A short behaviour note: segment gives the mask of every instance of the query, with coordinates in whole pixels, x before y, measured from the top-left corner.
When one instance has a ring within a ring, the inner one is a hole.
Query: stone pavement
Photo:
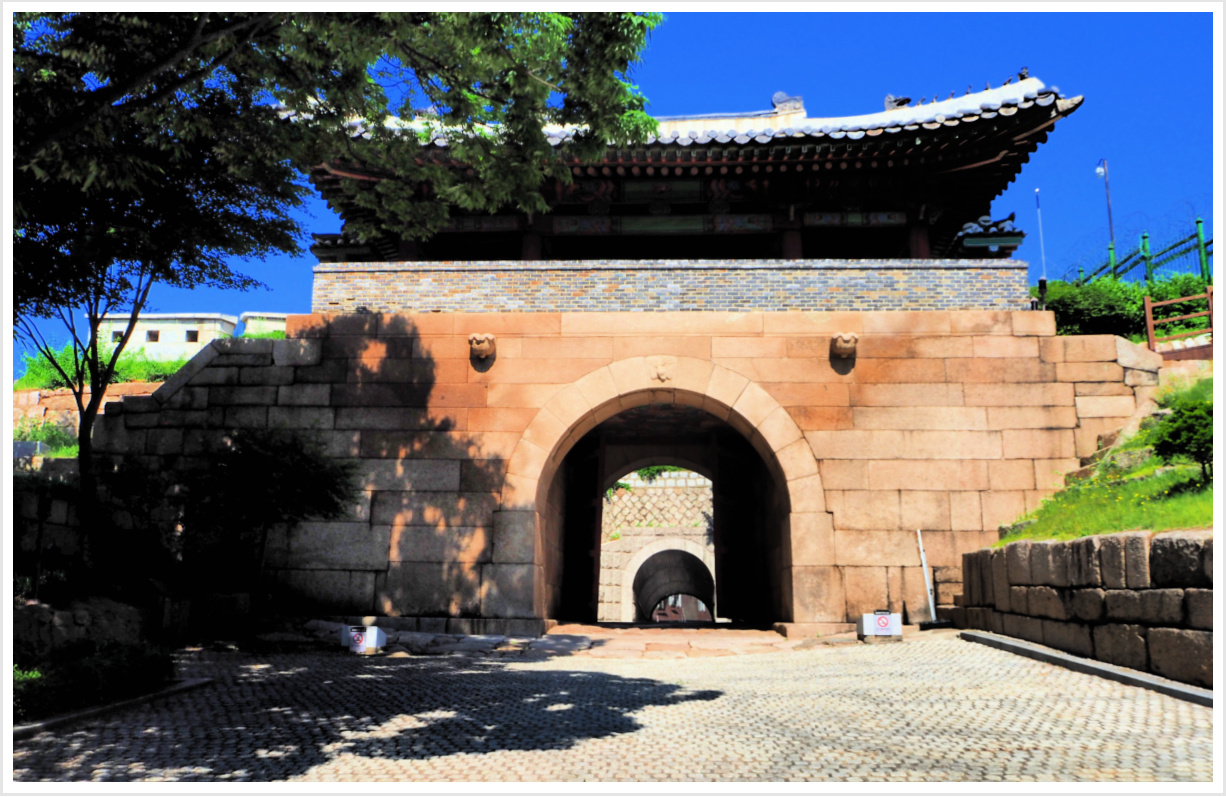
[[[602,658],[666,659],[755,654],[807,649],[815,646],[857,644],[854,632],[819,638],[786,638],[773,631],[707,626],[620,627],[608,625],[557,625],[542,637],[513,637],[498,635],[467,635],[399,631],[387,629],[384,653],[391,656],[462,654],[503,658],[538,659],[556,655]],[[339,622],[311,621],[303,629],[316,640],[327,642],[343,637],[348,626]],[[303,639],[302,633],[275,633],[262,636],[269,641]],[[906,627],[905,634],[916,633],[918,626]]]
[[[903,644],[814,646],[754,655],[692,657],[695,642],[716,634],[689,634],[685,658],[648,659],[650,643],[621,634],[624,650],[642,644],[635,659],[601,658],[591,653],[617,646],[611,641],[580,654],[576,635],[557,635],[512,655],[357,655],[324,646],[266,653],[200,649],[183,653],[182,675],[217,679],[209,686],[15,744],[13,777],[18,781],[886,781],[1210,781],[1213,765],[1211,709],[960,640],[951,631],[916,632]]]

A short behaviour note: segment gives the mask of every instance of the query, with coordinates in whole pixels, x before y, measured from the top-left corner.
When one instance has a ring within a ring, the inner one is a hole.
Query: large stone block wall
[[[391,312],[749,311],[1018,310],[1029,308],[1028,264],[1013,260],[922,260],[598,261],[347,263],[318,265],[315,269],[312,309],[318,313]]]
[[[46,560],[60,562],[78,557],[81,552],[81,525],[76,503],[75,489],[55,490],[48,482],[72,480],[77,470],[75,459],[48,459],[36,457],[24,459],[23,463],[30,462],[29,467],[17,469],[12,485],[15,553],[32,557],[41,556]],[[44,483],[25,477],[40,472],[45,479]]]
[[[957,625],[1016,637],[1071,653],[1212,689],[1212,642],[1213,620],[1212,563],[1213,540],[1211,531],[1186,531],[1157,534],[1141,531],[1079,538],[1071,541],[1019,541],[999,548],[963,553],[964,592],[955,599],[956,606],[941,611]]]
[[[96,644],[119,643],[135,644],[143,640],[144,621],[139,610],[134,607],[104,598],[93,598],[86,601],[73,602],[65,608],[57,609],[44,603],[32,603],[14,608],[12,635],[15,656],[19,658],[29,657],[39,659],[58,649],[80,642],[92,642]]]
[[[101,454],[137,456],[168,469],[202,456],[206,441],[236,427],[290,427],[314,435],[337,457],[353,460],[362,474],[361,490],[347,519],[307,524],[269,544],[269,573],[304,607],[402,616],[540,618],[550,611],[540,596],[561,577],[558,542],[538,535],[543,516],[561,519],[564,496],[533,499],[540,473],[561,447],[577,384],[609,385],[602,418],[617,407],[617,384],[649,358],[675,358],[678,382],[702,386],[738,412],[747,437],[778,440],[780,462],[802,476],[788,482],[791,500],[788,600],[811,622],[836,622],[885,606],[923,620],[928,610],[914,529],[923,529],[928,563],[936,568],[960,567],[962,554],[995,542],[998,527],[1037,506],[1096,447],[1098,434],[1122,426],[1150,396],[1161,361],[1158,356],[1115,336],[1056,337],[1052,313],[1024,311],[923,312],[567,313],[447,313],[290,316],[287,340],[216,341],[153,395],[109,403],[94,435]],[[492,363],[469,359],[469,333],[494,333],[498,352]],[[831,360],[831,333],[858,333],[858,354],[850,361]]]

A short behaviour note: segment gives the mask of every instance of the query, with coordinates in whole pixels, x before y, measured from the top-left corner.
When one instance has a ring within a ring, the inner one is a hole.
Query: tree
[[[32,207],[28,197],[39,188],[96,195],[118,191],[138,198],[166,178],[167,170],[194,164],[177,160],[188,150],[200,147],[237,175],[266,163],[289,163],[301,172],[335,159],[374,165],[386,177],[373,193],[355,185],[352,195],[372,213],[358,224],[357,232],[423,238],[441,227],[447,215],[438,198],[465,208],[492,209],[511,202],[529,211],[547,209],[538,187],[547,176],[569,181],[569,171],[542,131],[545,124],[579,126],[572,150],[591,154],[609,141],[636,140],[654,128],[639,92],[625,78],[659,15],[602,13],[578,14],[540,13],[217,14],[35,13],[15,14],[14,76],[16,237],[36,217],[45,228],[76,219],[71,208]],[[46,251],[28,247],[15,261],[15,312],[20,318],[40,299],[65,307],[78,297],[82,260],[38,259]],[[451,154],[468,166],[460,169],[420,159],[416,141],[447,133]],[[431,189],[426,200],[418,189],[424,183]]]
[[[16,330],[56,369],[71,388],[79,414],[79,458],[83,495],[90,496],[94,482],[91,431],[116,366],[155,281],[179,287],[216,286],[244,289],[260,283],[230,270],[225,258],[295,250],[295,223],[286,212],[301,191],[289,166],[278,162],[254,164],[246,174],[238,174],[207,150],[191,148],[177,154],[163,150],[142,151],[139,156],[163,173],[163,181],[135,190],[116,188],[109,192],[60,192],[49,182],[35,183],[23,198],[30,214],[14,244],[14,257],[31,281],[37,280],[40,269],[72,277],[56,284],[50,298],[27,294],[24,313],[16,318]],[[55,356],[55,348],[36,324],[35,318],[58,318],[71,335],[73,358],[67,362]],[[128,311],[129,323],[118,342],[99,340],[99,329],[104,316]],[[143,149],[141,141],[132,141],[131,150]]]
[[[375,192],[356,191],[372,212],[357,231],[420,238],[440,228],[447,214],[439,199],[468,208],[494,208],[511,201],[528,210],[546,208],[538,187],[547,176],[567,180],[570,174],[544,135],[542,124],[579,125],[574,147],[582,151],[641,136],[651,128],[640,94],[624,78],[660,17],[640,14],[442,13],[316,14],[268,13],[17,13],[14,18],[14,307],[17,331],[47,357],[53,350],[36,325],[37,319],[60,318],[74,338],[74,366],[60,372],[73,385],[80,415],[82,491],[87,502],[95,490],[90,434],[116,363],[155,282],[248,288],[259,283],[228,268],[226,257],[297,251],[298,228],[290,214],[306,190],[296,175],[333,158],[379,165],[384,176]],[[445,131],[465,169],[417,160],[418,142]],[[123,310],[132,315],[126,330],[109,353],[97,336],[102,317]],[[399,121],[424,100],[431,110],[415,123]],[[420,184],[429,184],[431,197],[423,200]]]
[[[1202,480],[1206,482],[1211,478],[1213,453],[1213,405],[1211,401],[1186,400],[1177,404],[1168,416],[1162,419],[1154,432],[1154,453],[1167,463],[1180,456],[1185,456],[1200,465],[1202,472]]]

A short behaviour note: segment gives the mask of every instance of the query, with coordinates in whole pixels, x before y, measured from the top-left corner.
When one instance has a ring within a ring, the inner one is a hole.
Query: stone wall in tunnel
[[[650,547],[651,553],[672,549],[690,549],[714,572],[714,537],[711,482],[700,474],[689,471],[662,472],[650,483],[632,473],[621,479],[626,487],[617,489],[605,499],[602,517],[598,619],[602,621],[627,622],[634,620],[633,581],[642,560],[639,554]]]
[[[773,557],[788,578],[779,591],[790,621],[839,622],[881,605],[919,609],[922,584],[914,531],[922,527],[930,566],[959,566],[962,554],[995,540],[997,526],[1037,506],[1094,447],[1097,435],[1126,423],[1156,384],[1157,356],[1114,336],[1056,338],[1052,313],[1024,311],[884,312],[424,313],[290,316],[287,341],[215,341],[153,395],[110,402],[94,433],[100,457],[131,456],[170,470],[202,457],[205,442],[240,426],[296,428],[357,465],[363,479],[348,518],[307,524],[272,541],[268,559],[269,580],[290,607],[419,619],[424,627],[537,628],[558,609],[544,601],[561,565],[543,530],[567,513],[563,494],[548,494],[558,462],[589,426],[637,403],[689,401],[724,419],[778,464],[788,499],[785,544]],[[858,334],[857,356],[846,362],[832,361],[829,344],[834,333]],[[491,361],[471,357],[468,335],[492,333],[498,348]]]

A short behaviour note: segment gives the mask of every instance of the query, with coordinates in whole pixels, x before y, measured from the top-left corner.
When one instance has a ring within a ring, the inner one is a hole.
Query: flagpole
[[[1040,189],[1035,188],[1036,206],[1036,211],[1039,229],[1042,269],[1042,279],[1046,282],[1047,275],[1046,270],[1045,251],[1043,237],[1043,231],[1041,217],[1041,211],[1039,197]]]

